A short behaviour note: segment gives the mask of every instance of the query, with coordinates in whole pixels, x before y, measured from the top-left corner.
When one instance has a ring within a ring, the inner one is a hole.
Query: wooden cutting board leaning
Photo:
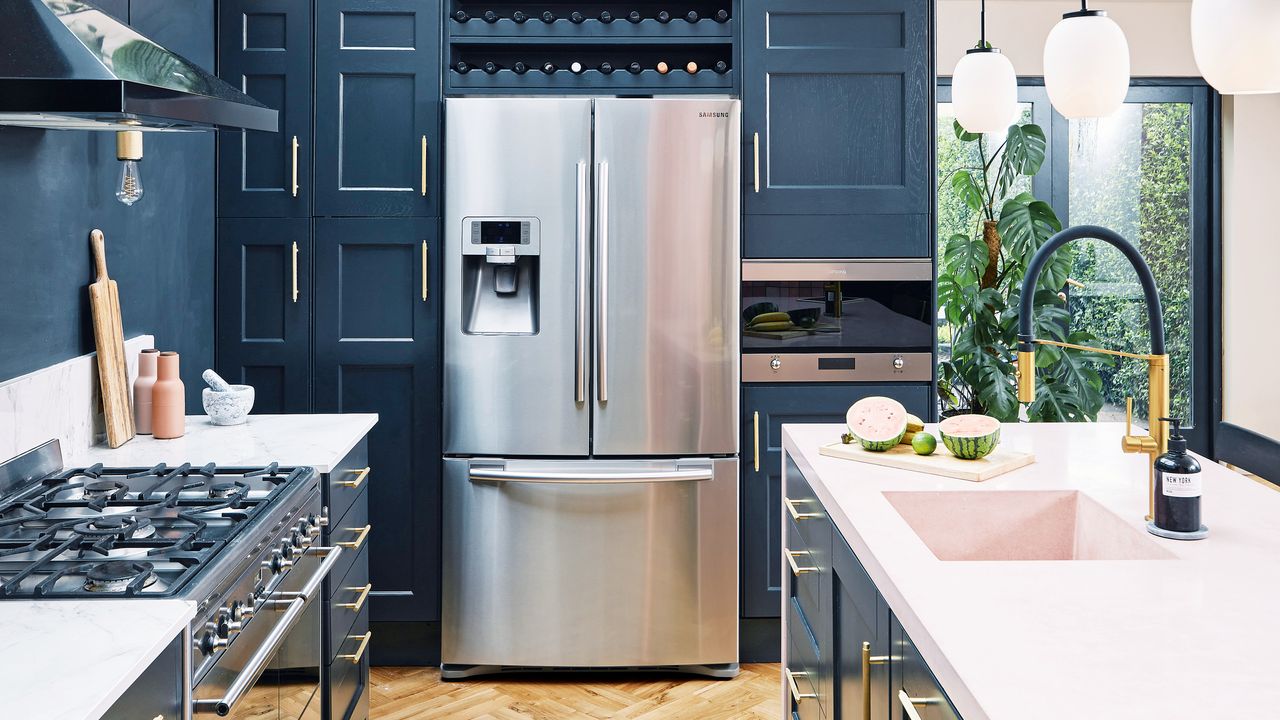
[[[108,275],[105,253],[105,239],[101,230],[93,229],[90,236],[97,277],[89,286],[89,291],[105,426],[108,444],[114,449],[135,437],[135,428],[129,393],[126,358],[124,352],[122,322],[117,284]]]

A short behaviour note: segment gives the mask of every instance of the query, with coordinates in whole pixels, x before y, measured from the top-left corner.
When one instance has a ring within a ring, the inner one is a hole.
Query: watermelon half
[[[967,414],[950,417],[940,423],[938,430],[944,445],[954,456],[961,459],[974,460],[982,458],[993,452],[999,444],[1001,424],[997,419],[985,415]]]
[[[848,410],[846,418],[849,431],[858,441],[863,449],[878,452],[887,451],[900,443],[907,429],[908,414],[902,404],[890,398],[875,396],[859,400]]]

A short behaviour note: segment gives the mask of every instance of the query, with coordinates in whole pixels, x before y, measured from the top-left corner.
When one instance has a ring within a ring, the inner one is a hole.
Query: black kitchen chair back
[[[1276,485],[1280,485],[1280,443],[1243,427],[1227,422],[1219,422],[1214,441],[1215,459],[1229,464],[1244,470]]]

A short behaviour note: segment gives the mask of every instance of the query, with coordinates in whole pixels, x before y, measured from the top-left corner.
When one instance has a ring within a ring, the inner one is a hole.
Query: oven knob
[[[293,549],[303,549],[304,545],[304,534],[296,529],[290,533],[289,543]]]
[[[200,650],[205,655],[210,655],[219,650],[226,647],[229,641],[216,635],[211,631],[205,631],[201,636],[199,643]]]
[[[214,621],[217,635],[222,638],[229,638],[231,635],[239,632],[241,628],[241,623],[233,622],[231,614],[233,610],[224,607]]]
[[[281,550],[277,550],[272,553],[271,558],[269,562],[269,566],[273,574],[279,574],[292,567],[293,563],[291,559],[286,558]]]
[[[316,524],[321,527],[327,527],[329,524],[329,510],[327,506],[323,506],[320,517],[317,519]]]
[[[243,622],[253,617],[256,613],[257,596],[251,592],[247,597],[243,604],[238,604],[233,610],[233,619]],[[238,617],[235,616],[238,612]]]
[[[895,356],[892,362],[893,367],[898,370],[904,369],[905,364],[904,359],[900,356]]]
[[[770,361],[770,366],[772,370],[776,371],[780,369],[782,363],[780,357],[774,356]]]

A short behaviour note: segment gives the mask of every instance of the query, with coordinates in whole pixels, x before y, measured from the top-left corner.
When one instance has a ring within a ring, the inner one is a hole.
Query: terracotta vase
[[[160,353],[155,349],[145,349],[139,354],[138,363],[138,374],[133,387],[133,404],[135,416],[135,425],[137,434],[151,434],[152,430],[153,400],[153,387],[156,381],[157,371],[157,360]]]
[[[157,378],[152,389],[152,434],[157,439],[171,439],[181,437],[185,431],[185,397],[184,386],[179,377],[179,357],[177,352],[160,352],[157,363]]]

